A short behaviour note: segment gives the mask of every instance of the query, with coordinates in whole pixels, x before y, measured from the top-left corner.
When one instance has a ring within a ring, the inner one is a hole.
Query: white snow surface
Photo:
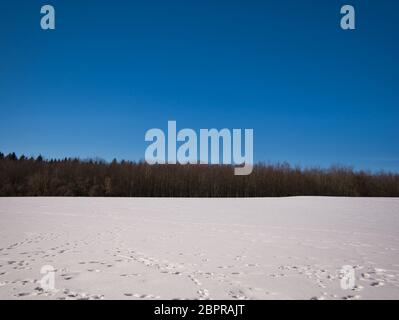
[[[346,198],[312,197],[233,199],[143,198],[40,198],[0,198],[0,299],[399,299],[399,198]],[[54,290],[43,290],[41,268],[46,265],[54,267]],[[347,265],[354,267],[354,286],[344,289],[341,285],[341,268]]]

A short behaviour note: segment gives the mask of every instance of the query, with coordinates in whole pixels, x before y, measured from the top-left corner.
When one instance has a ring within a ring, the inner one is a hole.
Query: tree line
[[[272,197],[295,196],[344,196],[367,197],[399,197],[399,174],[382,172],[378,173],[355,171],[350,168],[334,166],[328,169],[313,168],[303,169],[284,163],[275,165],[260,163],[256,164],[250,176],[234,176],[234,167],[226,165],[149,165],[144,162],[118,161],[106,162],[102,160],[83,160],[76,158],[54,159],[47,160],[40,156],[35,158],[22,156],[18,157],[14,152],[7,155],[0,153],[0,196],[65,196],[116,197]]]

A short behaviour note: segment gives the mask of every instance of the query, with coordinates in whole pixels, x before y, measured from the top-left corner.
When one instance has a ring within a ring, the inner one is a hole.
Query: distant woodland
[[[291,167],[287,164],[257,164],[250,176],[234,176],[233,167],[224,165],[149,165],[143,162],[113,161],[109,163],[99,160],[84,160],[68,158],[60,160],[47,160],[40,156],[36,158],[18,157],[13,153],[6,155],[0,153],[0,196],[54,196],[127,197],[272,197],[295,196],[339,196],[372,197],[399,197],[399,175],[390,173],[369,173],[341,167],[332,167],[328,169],[303,169]]]

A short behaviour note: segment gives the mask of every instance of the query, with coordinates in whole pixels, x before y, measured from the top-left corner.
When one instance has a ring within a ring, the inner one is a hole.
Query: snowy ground
[[[275,199],[206,199],[108,198],[0,198],[0,299],[237,299],[399,299],[399,199],[298,197]],[[55,267],[55,291],[45,293],[38,282],[44,276],[39,272],[44,264]],[[345,264],[355,267],[355,288],[343,291],[340,284],[340,270]]]

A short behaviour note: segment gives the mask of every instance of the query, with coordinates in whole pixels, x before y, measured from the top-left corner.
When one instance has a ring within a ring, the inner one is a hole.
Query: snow
[[[222,199],[147,198],[0,198],[0,299],[399,299],[399,198],[354,198],[294,197],[289,198]],[[44,275],[39,272],[45,264],[55,268],[55,289],[48,291],[42,289],[40,280]],[[354,268],[355,286],[345,290],[341,286],[341,268],[348,265]]]

